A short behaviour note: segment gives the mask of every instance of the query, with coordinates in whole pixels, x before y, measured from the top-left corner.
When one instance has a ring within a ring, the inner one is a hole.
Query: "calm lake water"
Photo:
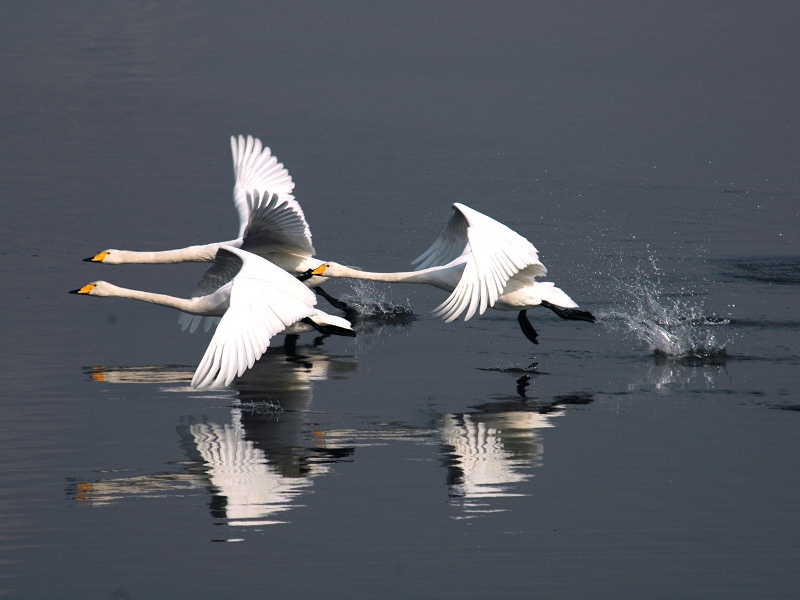
[[[210,3],[41,3],[1,5],[0,261],[6,310],[0,326],[0,595],[15,598],[794,598],[800,597],[800,316],[800,111],[799,8],[792,3],[566,3],[442,4]],[[94,280],[188,296],[205,266],[102,266],[80,261],[103,248],[162,249],[230,239],[236,230],[228,136],[241,133],[259,136],[290,170],[320,257],[373,270],[402,270],[439,235],[456,200],[508,224],[535,244],[552,280],[598,318],[598,324],[560,320],[548,310],[528,311],[541,341],[533,347],[520,332],[513,314],[495,312],[445,325],[429,313],[446,295],[439,290],[330,283],[327,290],[368,306],[409,307],[413,316],[363,319],[356,339],[302,337],[293,356],[276,346],[232,389],[208,394],[188,386],[210,336],[180,332],[174,311],[130,301],[69,296],[66,292]]]

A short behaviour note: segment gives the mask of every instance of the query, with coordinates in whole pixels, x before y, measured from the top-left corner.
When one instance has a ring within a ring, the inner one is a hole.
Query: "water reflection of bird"
[[[231,525],[260,525],[281,522],[277,515],[298,506],[300,497],[311,489],[315,477],[326,474],[334,463],[351,460],[353,448],[327,440],[318,427],[308,422],[308,410],[313,398],[314,382],[345,376],[357,368],[358,364],[347,357],[328,356],[320,347],[297,346],[290,349],[270,348],[256,365],[233,384],[239,393],[236,406],[230,410],[230,423],[219,423],[206,418],[183,417],[177,427],[183,448],[189,460],[180,464],[186,471],[135,475],[77,482],[71,486],[70,492],[76,499],[96,505],[107,504],[129,496],[162,497],[171,493],[204,488],[211,496],[210,504],[212,516],[225,520]],[[114,383],[157,383],[186,381],[186,374],[179,366],[120,368],[94,367],[86,370],[93,379]]]
[[[467,498],[478,498],[508,496],[515,495],[509,486],[525,480],[530,476],[524,470],[541,465],[543,448],[537,429],[552,427],[551,418],[561,416],[563,412],[544,415],[535,412],[515,411],[514,412],[446,414],[442,416],[441,435],[444,446],[443,450],[444,462],[448,470],[448,483],[452,496]]]
[[[192,386],[200,388],[225,386],[252,366],[268,347],[272,337],[280,333],[295,334],[316,329],[324,334],[355,335],[349,322],[315,309],[316,300],[314,294],[294,278],[265,259],[237,248],[219,248],[214,266],[204,276],[206,294],[189,299],[185,299],[122,288],[103,281],[91,283],[71,293],[136,299],[179,309],[196,315],[221,316],[221,321],[192,380]]]
[[[567,294],[550,282],[537,282],[534,278],[546,275],[547,270],[539,260],[536,248],[526,239],[506,226],[487,216],[462,204],[456,203],[451,217],[442,233],[428,250],[412,262],[418,270],[407,272],[381,273],[361,271],[335,263],[326,263],[310,273],[333,277],[351,277],[382,282],[427,284],[452,293],[433,313],[450,323],[464,313],[467,321],[476,313],[483,314],[488,307],[504,311],[518,311],[518,322],[525,336],[533,343],[537,343],[537,333],[527,318],[526,309],[542,306],[550,309],[563,319],[596,322],[590,311],[578,310],[578,306]]]
[[[328,473],[334,463],[349,460],[353,449],[321,447],[308,428],[298,428],[296,422],[277,412],[264,419],[274,433],[282,429],[282,433],[273,438],[268,450],[248,436],[260,437],[254,420],[245,418],[246,411],[240,408],[232,408],[230,423],[220,424],[208,420],[182,419],[178,427],[182,445],[190,461],[178,463],[184,467],[184,472],[161,472],[144,475],[127,475],[88,481],[75,481],[69,487],[68,494],[77,500],[95,506],[108,505],[129,497],[163,498],[172,494],[204,489],[211,495],[210,508],[213,517],[225,520],[229,525],[240,526],[266,525],[283,522],[275,516],[298,506],[300,496],[309,491],[315,477]]]
[[[275,515],[297,506],[300,495],[309,491],[315,477],[328,473],[331,463],[341,461],[353,453],[350,449],[339,449],[326,453],[321,449],[302,446],[298,438],[303,434],[292,427],[287,432],[286,421],[272,416],[264,422],[278,425],[275,429],[283,430],[284,435],[292,438],[291,443],[281,444],[274,437],[268,452],[248,436],[254,428],[253,419],[246,423],[242,409],[231,409],[231,424],[221,425],[207,421],[183,423],[179,429],[184,440],[184,446],[191,444],[204,465],[205,474],[212,489],[211,511],[214,517],[226,519],[229,525],[264,525],[276,522]]]

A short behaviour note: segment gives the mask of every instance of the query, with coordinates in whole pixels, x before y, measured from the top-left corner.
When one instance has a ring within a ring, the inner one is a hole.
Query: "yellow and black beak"
[[[310,269],[295,277],[300,281],[306,281],[310,279],[314,276],[319,276],[323,274],[327,267],[327,264],[323,264],[318,267],[314,269]]]
[[[98,253],[92,257],[84,259],[83,258],[84,262],[103,262],[109,253],[107,251],[103,251],[99,253]]]
[[[93,289],[94,289],[95,285],[91,283],[90,283],[77,290],[72,290],[68,292],[71,294],[90,294]]]

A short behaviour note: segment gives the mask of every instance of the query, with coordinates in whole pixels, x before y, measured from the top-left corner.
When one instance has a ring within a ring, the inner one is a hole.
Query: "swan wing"
[[[270,339],[294,323],[315,313],[314,304],[316,300],[313,292],[286,272],[266,260],[238,249],[224,248],[219,252],[231,252],[242,258],[242,268],[232,282],[228,309],[220,321],[216,331],[193,377],[192,384],[195,388],[221,387],[230,384],[235,377],[241,375],[259,359],[269,346]]]
[[[430,247],[422,254],[411,262],[416,270],[445,265],[457,258],[464,252],[467,242],[467,231],[469,224],[464,214],[454,206],[454,210],[443,231]]]
[[[497,301],[509,280],[520,272],[532,277],[545,275],[547,270],[539,260],[537,250],[529,241],[506,226],[462,204],[454,204],[455,210],[460,213],[468,224],[466,231],[467,242],[460,260],[465,260],[465,266],[460,280],[451,294],[433,313],[451,323],[465,311],[465,320],[469,320],[476,312],[482,314]]]
[[[223,251],[221,247],[217,252],[213,264],[203,275],[191,294],[191,298],[206,296],[213,293],[231,281],[240,271],[243,265],[242,259],[237,255],[227,251]],[[194,333],[202,322],[204,331],[208,332],[211,328],[219,323],[220,317],[207,317],[182,312],[177,321],[183,331],[189,330],[190,333]]]
[[[235,181],[233,193],[233,201],[239,215],[239,237],[242,238],[250,218],[250,208],[246,196],[247,192],[256,189],[263,191],[269,190],[272,194],[278,194],[288,200],[295,201],[291,194],[294,184],[288,172],[266,146],[257,138],[240,136],[231,138],[231,146]]]
[[[246,193],[246,200],[249,206],[250,216],[244,235],[242,248],[261,255],[271,252],[287,252],[310,256],[315,254],[311,239],[310,229],[306,221],[301,206],[289,195],[273,193],[271,189],[255,188]]]

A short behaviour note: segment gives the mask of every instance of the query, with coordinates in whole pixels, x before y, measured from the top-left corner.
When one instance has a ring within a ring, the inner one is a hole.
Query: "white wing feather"
[[[311,242],[311,233],[300,205],[290,196],[255,189],[245,194],[250,211],[249,222],[244,234],[242,248],[260,255],[264,255],[269,252],[287,252],[310,256],[314,255],[315,251]]]
[[[246,193],[255,189],[262,191],[268,191],[272,194],[277,194],[284,199],[294,201],[292,194],[294,184],[288,172],[272,153],[269,148],[264,146],[260,140],[251,136],[245,137],[241,135],[237,137],[231,136],[231,146],[235,179],[233,194],[234,204],[238,212],[240,225],[239,237],[243,236],[248,224],[250,216],[250,207],[247,202]]]
[[[482,315],[488,307],[493,306],[511,278],[523,271],[530,276],[543,276],[548,271],[539,260],[536,248],[525,238],[499,222],[462,204],[454,203],[454,213],[444,231],[429,249],[415,261],[419,263],[417,269],[448,264],[440,262],[447,259],[451,262],[460,260],[465,263],[461,279],[449,297],[432,312],[450,323],[466,311],[465,320],[469,320],[477,312]]]
[[[316,301],[314,293],[286,272],[262,258],[234,248],[227,249],[244,259],[242,269],[231,283],[229,307],[220,321],[216,331],[193,377],[192,386],[198,388],[225,386],[255,363],[267,349],[271,338],[296,322],[315,313],[314,305]]]

